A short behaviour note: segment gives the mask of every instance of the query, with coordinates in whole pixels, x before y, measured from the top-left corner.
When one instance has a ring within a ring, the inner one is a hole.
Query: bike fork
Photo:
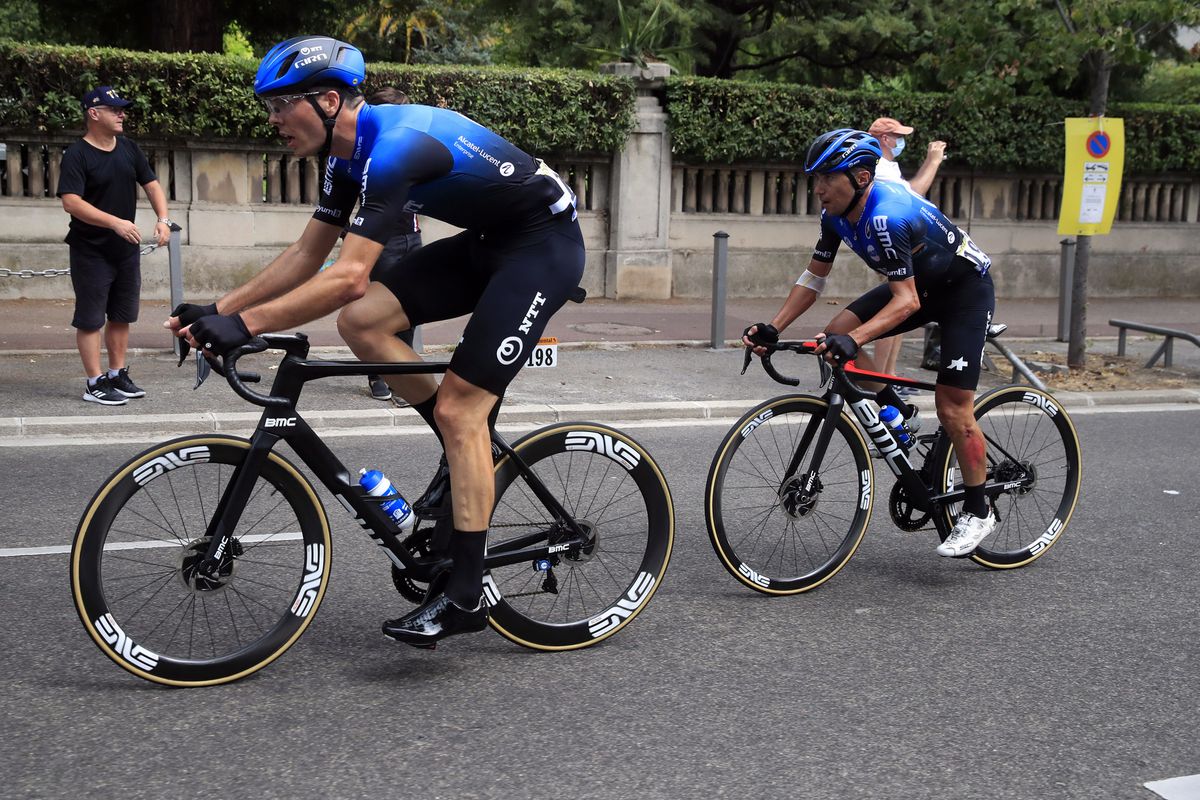
[[[820,419],[813,417],[810,421],[794,453],[781,482],[780,489],[786,486],[798,469],[815,435],[816,443],[810,463],[801,485],[805,494],[811,494],[826,451],[831,440],[844,404],[844,399],[840,394],[830,393],[827,398],[828,406],[825,417]]]
[[[261,431],[255,431],[245,458],[235,469],[208,524],[205,535],[209,537],[209,544],[205,557],[198,566],[198,572],[210,576],[216,573],[246,505],[262,468],[279,436]]]

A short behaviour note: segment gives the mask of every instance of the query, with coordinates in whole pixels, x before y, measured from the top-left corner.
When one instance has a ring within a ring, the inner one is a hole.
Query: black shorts
[[[990,275],[973,273],[950,284],[918,289],[921,305],[920,309],[892,330],[880,335],[881,338],[913,330],[931,322],[937,322],[941,329],[941,360],[936,383],[974,391],[978,384],[987,329],[995,309],[994,285]],[[848,304],[847,309],[864,322],[876,315],[893,296],[889,287],[885,282]]]
[[[467,231],[429,244],[403,258],[395,267],[385,271],[381,281],[399,300],[412,326],[472,314],[448,368],[469,383],[501,396],[525,362],[551,317],[566,301],[571,291],[578,286],[584,270],[585,248],[577,222],[564,218],[534,230],[502,234]]]
[[[84,245],[71,245],[70,250],[70,273],[76,301],[72,326],[80,330],[91,331],[102,329],[106,319],[113,322],[132,323],[138,320],[141,287],[140,254],[135,248],[129,256],[113,257],[95,248]]]
[[[370,273],[370,281],[382,281],[384,276],[405,257],[419,249],[422,245],[421,233],[417,232],[396,234],[385,243],[384,248],[377,260]]]

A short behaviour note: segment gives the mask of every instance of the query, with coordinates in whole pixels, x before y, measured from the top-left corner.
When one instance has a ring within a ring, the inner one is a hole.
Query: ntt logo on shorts
[[[515,362],[521,355],[523,348],[523,342],[519,337],[511,336],[503,340],[496,352],[497,360],[504,365],[509,365]]]

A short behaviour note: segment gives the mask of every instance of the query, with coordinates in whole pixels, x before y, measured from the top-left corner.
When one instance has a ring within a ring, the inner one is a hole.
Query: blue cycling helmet
[[[843,128],[826,132],[815,138],[807,151],[805,162],[805,173],[814,174],[843,173],[851,185],[854,194],[848,205],[839,215],[844,217],[852,211],[866,192],[866,186],[860,186],[850,170],[857,168],[867,169],[873,179],[878,161],[882,158],[882,150],[877,139],[865,131]]]
[[[855,167],[867,168],[873,176],[878,162],[882,157],[882,151],[878,140],[868,132],[847,128],[843,128],[826,132],[815,138],[808,149],[805,162],[805,173],[826,173],[849,170]]]
[[[365,79],[365,63],[362,53],[351,44],[323,36],[300,36],[288,40],[274,46],[261,61],[255,78],[254,89],[256,95],[263,96],[300,92],[313,86],[326,85],[343,86],[357,91]]]

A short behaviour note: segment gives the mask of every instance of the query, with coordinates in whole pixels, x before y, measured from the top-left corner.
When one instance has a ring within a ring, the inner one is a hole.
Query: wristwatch
[[[165,217],[162,218],[158,218],[158,222],[165,224],[169,226],[173,224],[171,219]]]

